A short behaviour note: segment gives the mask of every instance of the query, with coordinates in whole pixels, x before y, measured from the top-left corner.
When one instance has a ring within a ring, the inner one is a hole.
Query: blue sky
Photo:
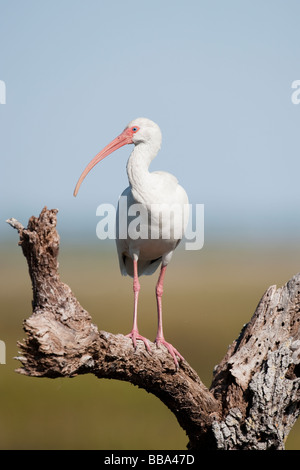
[[[61,234],[69,240],[96,239],[96,207],[102,203],[115,203],[127,184],[126,163],[132,147],[126,146],[101,163],[87,176],[76,200],[72,195],[75,184],[85,165],[133,119],[142,116],[150,118],[159,124],[163,135],[162,149],[150,168],[174,173],[185,188],[192,204],[204,203],[206,237],[247,241],[262,240],[270,242],[280,239],[297,241],[300,237],[299,140],[300,105],[291,103],[292,82],[300,78],[300,3],[296,1],[246,1],[156,0],[135,2],[91,0],[0,0],[0,79],[6,82],[6,105],[0,105],[1,204],[0,239],[6,240],[12,237],[11,229],[3,221],[13,216],[25,223],[32,214],[37,215],[44,205],[59,209],[59,226]]]

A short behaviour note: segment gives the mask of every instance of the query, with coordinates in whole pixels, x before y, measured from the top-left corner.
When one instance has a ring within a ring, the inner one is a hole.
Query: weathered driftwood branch
[[[18,359],[23,365],[16,371],[25,375],[39,377],[71,377],[81,374],[91,373],[100,378],[104,377],[128,381],[145,389],[160,398],[176,416],[179,423],[189,436],[189,449],[283,449],[285,440],[299,413],[300,401],[300,329],[300,274],[296,275],[283,288],[270,287],[263,296],[251,320],[242,330],[240,336],[229,348],[223,360],[215,367],[213,381],[210,391],[205,387],[196,373],[185,361],[180,364],[180,369],[176,371],[171,357],[164,348],[158,349],[152,342],[150,355],[140,343],[134,351],[130,339],[120,334],[116,335],[99,330],[91,321],[90,315],[83,309],[68,286],[60,281],[58,270],[59,237],[55,227],[57,210],[48,210],[44,208],[38,218],[32,216],[26,229],[13,218],[7,222],[18,230],[22,249],[28,263],[33,289],[33,314],[23,323],[27,336],[24,344],[19,343],[22,353]]]

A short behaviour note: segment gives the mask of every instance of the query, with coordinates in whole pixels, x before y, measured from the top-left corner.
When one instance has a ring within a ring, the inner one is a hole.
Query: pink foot
[[[173,347],[171,343],[166,342],[164,338],[157,338],[156,337],[155,342],[158,347],[162,344],[167,348],[173,359],[176,367],[178,370],[179,366],[176,356],[181,360],[184,360],[183,356],[178,352],[176,348]]]
[[[138,340],[139,340],[143,341],[145,345],[148,352],[152,352],[151,351],[148,341],[145,337],[141,336],[137,330],[132,330],[131,333],[127,334],[126,337],[130,337],[132,340],[133,345],[135,350],[137,345],[136,342]]]

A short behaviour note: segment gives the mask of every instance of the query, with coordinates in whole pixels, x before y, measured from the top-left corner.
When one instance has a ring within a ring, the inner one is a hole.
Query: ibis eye
[[[138,127],[133,127],[132,130],[133,132],[137,132],[138,131]]]

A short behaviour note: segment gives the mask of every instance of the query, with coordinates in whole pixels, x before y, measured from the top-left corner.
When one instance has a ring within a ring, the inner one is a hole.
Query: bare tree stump
[[[80,374],[92,373],[99,378],[110,378],[128,381],[156,395],[175,415],[180,425],[186,432],[189,439],[188,446],[189,450],[210,449],[246,449],[253,450],[284,449],[284,442],[299,414],[300,400],[300,334],[299,330],[300,314],[300,273],[296,275],[282,288],[270,287],[263,296],[250,322],[244,326],[238,339],[232,343],[220,364],[215,367],[212,385],[208,390],[193,369],[184,361],[180,363],[180,369],[176,370],[172,359],[165,348],[158,348],[150,342],[151,354],[140,343],[134,351],[130,339],[120,334],[116,335],[98,330],[87,311],[83,309],[68,286],[61,282],[58,271],[59,236],[56,230],[56,211],[44,208],[38,218],[31,216],[27,229],[14,219],[6,221],[18,230],[22,249],[27,261],[33,288],[33,314],[23,322],[26,338],[24,344],[18,343],[23,355],[17,358],[23,365],[16,371],[27,376],[42,377],[73,377]]]

